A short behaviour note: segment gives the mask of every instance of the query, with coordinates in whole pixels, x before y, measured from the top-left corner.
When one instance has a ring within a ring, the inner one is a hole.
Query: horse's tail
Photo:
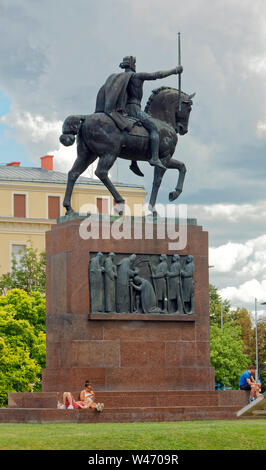
[[[74,144],[75,140],[75,137],[78,133],[86,117],[85,115],[71,115],[66,118],[63,124],[62,129],[62,133],[59,139],[61,143],[65,146],[69,146]]]

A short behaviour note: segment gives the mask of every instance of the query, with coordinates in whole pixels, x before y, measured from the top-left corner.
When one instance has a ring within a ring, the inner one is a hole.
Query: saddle
[[[126,114],[124,114],[118,110],[119,111],[111,111],[113,112],[107,114],[114,122],[119,129],[119,130],[124,131],[128,131],[126,132],[131,133],[132,129],[136,126],[144,128],[141,122],[141,121],[133,117]]]

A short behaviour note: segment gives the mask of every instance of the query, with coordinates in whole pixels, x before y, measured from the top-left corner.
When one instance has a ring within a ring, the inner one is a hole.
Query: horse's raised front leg
[[[158,191],[160,187],[163,176],[166,170],[163,169],[158,167],[155,167],[154,172],[154,176],[152,190],[150,199],[149,204],[149,209],[152,213],[154,217],[155,216],[157,215],[157,212],[155,208],[156,201],[158,193]]]
[[[167,168],[170,169],[175,169],[179,170],[179,175],[177,184],[175,188],[175,191],[169,193],[169,201],[171,202],[178,198],[178,197],[181,193],[183,188],[184,180],[186,172],[186,167],[184,163],[174,159],[170,159],[167,164]]]
[[[106,154],[99,157],[97,168],[95,174],[103,183],[112,195],[116,203],[115,210],[117,213],[122,214],[124,210],[124,205],[125,201],[119,193],[109,178],[108,173],[111,168],[116,160],[117,156],[113,154]]]

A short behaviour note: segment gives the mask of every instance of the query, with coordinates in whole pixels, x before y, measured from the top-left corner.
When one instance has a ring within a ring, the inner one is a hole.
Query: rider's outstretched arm
[[[169,76],[174,74],[178,74],[182,73],[183,69],[182,66],[178,66],[170,70],[164,71],[160,71],[152,73],[136,73],[135,72],[134,77],[143,81],[146,80],[155,80],[165,78]]]

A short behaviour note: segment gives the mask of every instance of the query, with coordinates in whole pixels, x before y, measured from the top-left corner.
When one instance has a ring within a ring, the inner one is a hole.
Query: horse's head
[[[196,93],[189,95],[181,91],[180,110],[179,109],[179,99],[178,101],[179,94],[177,89],[168,87],[161,87],[152,91],[152,94],[147,103],[145,111],[153,117],[168,123],[173,127],[178,134],[183,135],[188,132],[188,124],[190,112],[193,104],[192,99]]]
[[[188,126],[189,118],[192,107],[193,102],[192,99],[195,95],[195,92],[191,95],[186,94],[182,92],[181,95],[181,99],[180,108],[182,109],[179,109],[179,102],[177,99],[177,103],[175,115],[176,124],[175,129],[177,133],[181,135],[185,135],[188,131]]]

